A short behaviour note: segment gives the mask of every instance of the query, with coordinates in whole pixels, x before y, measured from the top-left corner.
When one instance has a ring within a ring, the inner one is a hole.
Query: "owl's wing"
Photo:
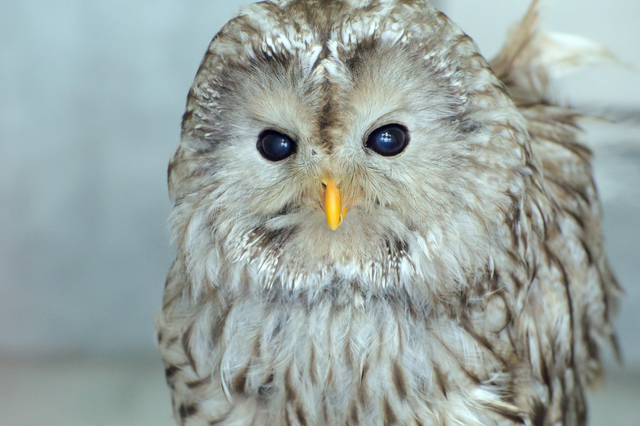
[[[192,295],[188,293],[191,286],[185,285],[187,279],[184,269],[185,260],[179,256],[168,272],[163,299],[163,310],[155,316],[157,335],[157,344],[164,360],[166,380],[171,390],[174,415],[179,424],[183,424],[186,419],[214,424],[216,420],[232,419],[231,404],[223,393],[221,383],[214,383],[211,374],[203,373],[203,366],[197,366],[194,353],[210,350],[203,342],[207,341],[193,331],[195,323],[206,307],[199,305],[191,306]],[[211,398],[206,410],[201,410],[198,405],[206,396]],[[216,297],[210,297],[209,299],[215,305]]]
[[[578,140],[582,133],[579,122],[585,116],[567,107],[560,106],[553,100],[550,81],[569,67],[591,64],[599,59],[608,59],[612,56],[597,44],[569,36],[550,36],[539,33],[536,27],[538,16],[536,0],[520,24],[511,30],[508,43],[491,63],[493,70],[507,87],[514,101],[525,118],[530,135],[534,166],[542,176],[542,189],[551,204],[537,248],[543,260],[537,286],[531,290],[538,301],[535,309],[527,306],[537,334],[547,334],[538,343],[541,356],[541,363],[550,356],[549,366],[558,364],[556,359],[558,340],[570,342],[572,348],[569,363],[577,367],[579,381],[589,383],[598,377],[601,370],[599,348],[609,340],[619,354],[611,321],[621,291],[609,266],[603,243],[601,227],[601,207],[593,177],[591,162],[592,152]],[[550,312],[557,312],[554,326],[538,312],[543,305]],[[566,316],[569,320],[567,336],[561,334],[559,325]]]

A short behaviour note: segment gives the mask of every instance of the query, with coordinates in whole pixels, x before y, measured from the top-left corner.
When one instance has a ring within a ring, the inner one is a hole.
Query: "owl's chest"
[[[175,398],[198,400],[201,407],[212,407],[207,415],[213,419],[220,412],[245,411],[260,424],[290,424],[284,420],[300,415],[306,420],[294,424],[345,424],[348,418],[371,419],[356,424],[394,424],[412,424],[412,418],[440,418],[449,401],[497,377],[495,373],[501,366],[483,357],[483,350],[460,325],[428,304],[397,297],[361,297],[333,294],[313,301],[303,300],[244,299],[221,309],[205,308],[178,328],[185,330],[164,352],[165,359],[184,359],[182,366],[172,379]],[[496,395],[508,384],[495,383]],[[468,413],[473,421],[482,418],[480,413]],[[437,412],[429,408],[439,403]]]
[[[429,390],[433,381],[433,370],[429,361],[433,358],[429,327],[425,317],[421,319],[412,316],[390,303],[376,303],[375,306],[348,304],[337,305],[332,299],[312,305],[296,304],[284,305],[279,303],[254,306],[239,305],[229,311],[216,345],[210,354],[219,370],[212,373],[227,384],[230,393],[256,399],[266,406],[281,407],[283,403],[305,406],[307,410],[322,406],[321,402],[337,416],[352,410],[352,401],[381,401],[406,397],[410,393]],[[315,418],[322,413],[306,414]]]

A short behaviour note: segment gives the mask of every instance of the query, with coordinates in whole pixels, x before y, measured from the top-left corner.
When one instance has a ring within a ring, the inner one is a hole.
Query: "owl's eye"
[[[369,136],[364,146],[383,156],[389,157],[398,155],[405,149],[409,141],[408,133],[406,127],[398,124],[390,124],[381,127],[373,131]]]
[[[268,160],[275,162],[283,160],[293,154],[296,150],[296,144],[289,136],[272,130],[266,130],[260,134],[257,144],[257,148],[261,155]]]

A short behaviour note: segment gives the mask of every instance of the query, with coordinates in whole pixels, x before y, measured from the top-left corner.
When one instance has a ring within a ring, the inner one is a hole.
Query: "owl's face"
[[[317,288],[344,280],[378,288],[402,285],[409,289],[416,278],[433,284],[429,290],[441,291],[439,281],[461,282],[485,271],[511,196],[523,190],[516,171],[526,159],[524,124],[471,40],[450,24],[445,17],[423,2],[308,2],[285,1],[255,4],[224,28],[212,43],[191,91],[183,124],[182,144],[170,166],[170,189],[176,204],[172,225],[193,279],[220,285],[250,280],[258,287]]]

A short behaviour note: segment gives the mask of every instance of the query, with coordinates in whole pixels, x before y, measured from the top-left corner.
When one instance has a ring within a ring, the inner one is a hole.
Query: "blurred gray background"
[[[0,425],[171,425],[169,395],[163,380],[163,370],[153,343],[153,313],[160,307],[164,277],[174,255],[165,229],[169,206],[166,188],[166,165],[178,143],[180,119],[190,84],[211,38],[248,1],[84,0],[0,0],[0,243]],[[623,119],[620,125],[589,124],[590,140],[596,155],[595,168],[605,213],[604,229],[612,264],[627,293],[617,320],[625,362],[624,368],[608,360],[609,381],[593,397],[593,424],[640,424],[640,209],[640,3],[636,0],[542,0],[542,28],[584,36],[608,46],[621,61],[589,68],[558,82],[560,99],[580,108]],[[439,0],[436,4],[476,40],[485,56],[491,57],[503,42],[506,30],[526,12],[529,0]]]

